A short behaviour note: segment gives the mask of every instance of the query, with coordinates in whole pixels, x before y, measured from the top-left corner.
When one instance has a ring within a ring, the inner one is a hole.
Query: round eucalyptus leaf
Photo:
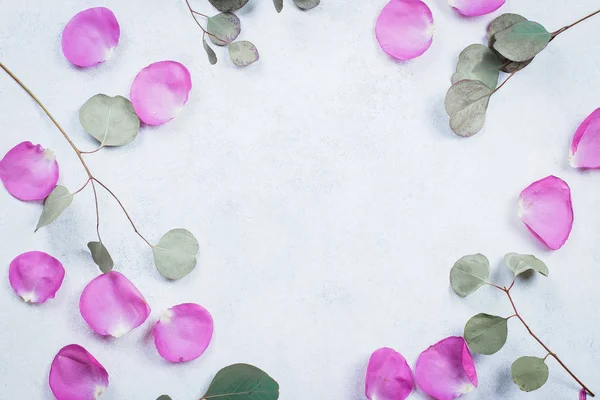
[[[499,351],[506,343],[508,330],[507,319],[489,314],[480,313],[472,317],[465,326],[464,331],[464,338],[470,349],[477,353],[485,355],[490,355]]]
[[[170,396],[166,395],[162,395],[160,396],[155,400],[172,400],[172,398]]]
[[[456,68],[456,72],[452,75],[452,83],[467,79],[480,81],[487,85],[490,89],[495,89],[497,85],[499,73],[502,63],[496,54],[489,48],[481,44],[472,44],[464,49],[460,54]]]
[[[490,267],[488,259],[483,254],[476,254],[464,256],[455,263],[450,272],[450,283],[452,288],[457,295],[463,298],[473,293],[480,287],[489,281]]]
[[[53,191],[48,196],[45,200],[42,212],[38,221],[35,231],[39,230],[40,228],[48,225],[55,221],[65,209],[69,207],[73,200],[73,196],[66,187],[57,185]]]
[[[92,255],[93,260],[103,273],[107,273],[111,271],[114,266],[114,262],[107,249],[101,241],[91,241],[87,245]]]
[[[492,47],[494,39],[495,34],[510,27],[516,23],[520,22],[527,21],[527,18],[517,14],[509,13],[505,13],[496,18],[489,23],[487,30],[487,38],[489,46]]]
[[[85,131],[104,146],[121,146],[127,144],[136,138],[139,131],[140,121],[134,110],[131,102],[124,97],[120,96],[111,97],[103,94],[97,94],[86,101],[79,111],[79,116],[80,122]]]
[[[536,271],[545,276],[548,276],[549,271],[545,263],[540,260],[536,257],[532,255],[528,255],[513,253],[509,253],[505,255],[504,260],[506,265],[514,274],[516,276],[526,271],[531,270]]]
[[[221,12],[229,12],[237,10],[243,7],[249,0],[209,0],[210,3]]]
[[[220,370],[215,376],[206,393],[201,400],[217,399],[230,400],[277,400],[279,397],[279,386],[277,382],[266,373],[258,368],[247,364],[234,364]]]
[[[293,0],[296,6],[303,10],[309,10],[316,7],[320,4],[320,0]]]
[[[499,54],[494,50],[494,52],[498,55],[499,59],[503,62],[503,64],[500,70],[503,72],[508,73],[512,73],[518,70],[521,70],[528,66],[533,60],[533,59],[528,60],[523,62],[518,62],[510,61],[505,58]]]
[[[159,243],[152,248],[156,267],[161,274],[167,278],[174,280],[179,279],[189,274],[196,267],[196,255],[199,249],[199,244],[193,235],[188,231],[184,229],[173,229],[165,234],[160,240]]]
[[[259,53],[255,45],[248,41],[237,41],[239,42],[234,42],[229,45],[229,54],[232,61],[236,66],[244,67],[249,65],[259,60]]]
[[[277,12],[280,13],[282,11],[283,7],[283,0],[273,0],[274,5]]]
[[[235,14],[228,12],[221,13],[213,17],[208,18],[207,25],[207,32],[212,35],[207,35],[213,43],[219,46],[223,46],[234,41],[239,35],[241,31],[240,20]]]
[[[474,135],[481,130],[485,122],[485,117],[490,98],[493,92],[487,85],[479,81],[473,80],[462,80],[453,84],[447,92],[445,100],[445,109],[450,118],[450,126],[453,132],[460,136],[467,137]]]
[[[513,381],[517,384],[522,391],[529,392],[539,389],[545,384],[548,379],[549,375],[548,367],[543,359],[529,356],[525,356],[517,359],[511,366],[511,373]]]
[[[204,38],[203,40],[203,46],[206,53],[208,57],[209,61],[211,65],[215,65],[217,62],[217,57],[214,51],[208,44]]]
[[[511,61],[522,62],[530,60],[547,46],[551,38],[551,34],[540,24],[532,21],[522,21],[514,24],[508,28],[497,33],[493,37],[494,39],[493,46],[502,56]]]

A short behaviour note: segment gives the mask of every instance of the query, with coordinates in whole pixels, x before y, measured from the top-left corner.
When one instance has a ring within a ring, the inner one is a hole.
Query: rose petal
[[[189,92],[192,86],[190,73],[186,67],[180,63],[173,61],[162,61],[151,64],[140,71],[135,78],[130,90],[130,98],[135,111],[141,120],[149,125],[158,125],[169,121],[175,117],[187,101]]]
[[[560,248],[566,241],[571,231],[574,220],[570,189],[566,182],[554,176],[549,176],[533,183],[521,192],[519,200],[519,216],[533,234],[551,249],[555,250]]]
[[[71,344],[62,348],[55,357],[51,365],[49,377],[49,384],[52,391],[57,400],[95,400],[105,391],[108,386],[108,374],[104,367],[86,350],[82,347],[75,344]]]
[[[415,373],[417,383],[424,392],[439,400],[452,400],[472,391],[477,387],[478,383],[477,375],[473,359],[463,338],[455,336],[441,340],[420,354],[416,364]]]
[[[600,168],[600,108],[598,108],[585,119],[578,128],[573,138],[569,159],[570,165],[576,168]]]
[[[431,46],[433,35],[433,17],[430,9],[425,3],[419,0],[391,0],[383,9],[378,18],[376,25],[376,37],[382,49],[391,56],[399,60],[407,60],[415,58],[423,54]]]
[[[579,393],[579,400],[586,400],[587,398],[587,392],[586,390],[582,388]]]
[[[449,5],[459,12],[461,14],[465,16],[479,16],[487,14],[492,12],[500,8],[504,4],[506,0],[449,0]]]
[[[9,282],[14,291],[27,302],[36,303],[43,303],[49,298],[53,298],[63,282],[65,271],[60,261],[46,253],[38,251],[30,251],[17,256],[10,264],[9,269]]]
[[[8,192],[15,197],[24,201],[43,200],[50,194],[55,187],[58,180],[59,172],[59,168],[53,152],[49,150],[45,150],[41,145],[35,145],[27,141],[19,144],[12,148],[4,157],[0,162],[0,176]]]
[[[367,369],[365,394],[368,399],[373,400],[403,400],[407,398],[413,390],[414,382],[412,371],[408,365],[404,357],[399,353],[390,348],[380,348],[371,355]]]
[[[209,312],[200,305],[192,303],[185,303],[173,307],[166,311],[156,324],[153,330],[154,342],[159,353],[162,357],[171,362],[182,362],[194,360],[202,355],[208,346],[211,340],[213,332],[213,320]]]
[[[150,308],[142,295],[138,290],[125,276],[118,272],[112,271],[94,278],[85,288],[80,299],[80,311],[83,318],[96,333],[104,336],[109,335],[115,337],[119,337],[129,332],[143,323],[147,318],[150,312]]]
[[[119,40],[120,34],[120,28],[115,16],[112,11],[104,7],[97,7],[82,11],[77,14],[68,22],[63,31],[62,38],[62,47],[63,53],[67,60],[73,64],[78,66],[85,67],[94,66],[107,60],[111,55]]]

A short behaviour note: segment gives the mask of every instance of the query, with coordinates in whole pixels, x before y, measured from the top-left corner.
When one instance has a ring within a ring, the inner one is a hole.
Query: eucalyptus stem
[[[228,43],[215,35],[207,31],[200,23],[196,18],[196,14],[204,17],[208,19],[209,17],[206,15],[198,12],[194,10],[189,2],[189,0],[185,0],[189,11],[193,19],[203,32],[206,36],[206,34],[213,37],[224,44]]]
[[[596,10],[598,11],[593,12],[582,18],[574,22],[569,25],[565,26],[562,28],[553,33],[552,34],[551,40],[553,39],[560,34],[580,23],[598,14],[600,14],[600,10]]]

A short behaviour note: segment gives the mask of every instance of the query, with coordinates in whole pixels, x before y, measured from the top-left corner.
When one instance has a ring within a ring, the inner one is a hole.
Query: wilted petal
[[[587,117],[578,128],[573,138],[569,159],[570,165],[576,168],[600,168],[600,108],[598,108]]]
[[[574,220],[570,189],[566,182],[559,178],[554,176],[549,176],[533,183],[521,192],[519,200],[519,216],[533,234],[551,249],[555,250],[560,248],[565,242],[569,236]]]
[[[200,305],[192,303],[185,303],[173,307],[167,310],[156,324],[153,330],[154,342],[159,353],[162,357],[171,362],[183,362],[193,360],[201,356],[208,346],[211,340],[213,332],[213,320],[209,312]]]
[[[95,400],[105,391],[108,386],[108,373],[100,363],[88,352],[82,347],[75,344],[71,344],[62,348],[55,357],[51,366],[49,378],[49,384],[52,391],[57,400]]]
[[[8,192],[15,197],[23,201],[43,200],[50,194],[55,187],[58,180],[59,172],[59,168],[53,152],[49,150],[45,150],[41,145],[35,145],[27,141],[19,144],[12,148],[4,157],[0,162],[0,176]]]
[[[65,271],[60,261],[46,253],[37,251],[30,251],[17,256],[10,264],[9,269],[9,281],[11,286],[19,296],[21,296],[26,302],[37,303],[43,303],[49,298],[53,298],[63,282]]]
[[[478,16],[487,14],[492,12],[498,9],[504,4],[506,0],[449,0],[449,5],[455,9],[461,14],[467,16]]]
[[[431,46],[433,35],[433,17],[430,9],[425,3],[419,0],[391,0],[383,9],[378,18],[376,25],[376,37],[381,47],[386,53],[395,58],[401,60],[407,60],[415,58],[423,54]]]
[[[190,73],[186,67],[179,62],[171,61],[162,61],[151,64],[140,71],[135,78],[130,90],[130,98],[135,111],[141,120],[149,125],[158,125],[169,121],[175,117],[187,101],[189,92],[192,86]]]
[[[62,36],[62,47],[63,53],[69,62],[75,65],[83,67],[93,66],[103,62],[109,58],[116,47],[118,43],[120,35],[120,28],[115,16],[112,11],[104,7],[97,7],[82,11],[75,15],[67,24],[64,29]]]
[[[106,336],[120,337],[143,323],[147,318],[150,312],[150,308],[142,295],[138,290],[125,276],[118,272],[112,271],[94,278],[85,288],[80,299],[80,311],[83,318],[96,333]]]
[[[452,400],[472,391],[477,387],[478,381],[475,366],[471,355],[463,338],[454,336],[441,340],[421,353],[417,361],[415,372],[417,383],[422,390],[438,400]]]
[[[408,365],[404,357],[399,353],[390,348],[380,348],[371,355],[367,369],[365,394],[368,399],[373,400],[405,400],[413,390],[414,383],[412,371]]]

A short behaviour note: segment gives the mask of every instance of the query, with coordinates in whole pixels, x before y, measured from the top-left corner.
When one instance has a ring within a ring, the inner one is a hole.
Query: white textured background
[[[498,284],[509,284],[510,275],[500,261],[507,251],[534,253],[549,264],[550,278],[537,277],[515,287],[514,298],[533,329],[594,390],[600,392],[600,353],[598,307],[600,300],[600,172],[578,172],[567,165],[568,148],[577,125],[600,104],[600,16],[562,35],[492,98],[485,129],[472,139],[461,139],[451,134],[442,104],[459,52],[469,44],[483,41],[486,24],[501,12],[517,12],[554,30],[598,8],[598,0],[559,1],[511,0],[499,12],[479,18],[463,19],[442,0],[428,0],[437,25],[433,45],[423,57],[407,63],[395,63],[380,50],[374,38],[374,23],[385,0],[325,0],[319,8],[303,14],[287,0],[282,14],[276,15],[270,0],[252,0],[242,12],[242,39],[252,40],[260,49],[261,62],[241,71],[231,64],[224,49],[218,49],[219,63],[211,68],[201,46],[201,32],[191,18],[183,0],[69,1],[0,0],[0,59],[38,95],[83,150],[95,145],[78,124],[78,108],[93,94],[126,95],[136,73],[151,62],[168,59],[180,61],[190,69],[194,85],[189,101],[178,118],[159,128],[144,128],[135,143],[86,157],[94,172],[121,197],[143,234],[155,242],[170,228],[185,227],[194,233],[202,246],[197,269],[177,283],[164,280],[153,267],[151,251],[134,233],[115,203],[103,191],[101,204],[102,234],[119,270],[129,277],[147,298],[154,312],[144,325],[117,341],[95,336],[78,313],[78,298],[85,284],[99,273],[84,245],[95,236],[93,199],[90,187],[77,196],[71,208],[49,228],[33,233],[42,206],[20,202],[0,189],[0,399],[51,400],[47,379],[50,362],[60,347],[73,342],[85,346],[110,372],[110,386],[102,400],[152,400],[166,392],[176,400],[198,400],[216,371],[232,362],[251,362],[268,372],[281,384],[281,400],[364,400],[364,374],[370,352],[385,345],[398,349],[413,366],[420,352],[443,337],[460,334],[468,317],[481,311],[509,316],[511,308],[503,294],[487,287],[463,301],[449,290],[448,275],[453,262],[464,254],[482,252],[490,258]],[[25,139],[55,149],[61,168],[60,182],[73,190],[85,182],[84,172],[71,149],[39,108],[7,75],[0,74],[0,155]],[[577,399],[578,385],[551,359],[551,378],[544,388],[531,394],[521,393],[510,379],[510,363],[519,356],[546,354],[515,320],[509,321],[509,343],[496,355],[476,358],[481,387],[467,399]],[[551,173],[564,178],[572,188],[576,221],[570,238],[562,249],[551,253],[538,243],[517,218],[516,197],[526,185]],[[205,355],[192,363],[171,365],[158,356],[148,332],[163,309],[190,300],[209,308],[216,322],[214,339]],[[98,67],[82,70],[72,67],[61,54],[60,37],[64,25],[78,10],[101,5],[112,8],[121,24],[121,40],[112,60]],[[9,288],[7,266],[16,254],[41,249],[61,259],[68,273],[55,299],[37,307],[25,304]],[[214,12],[206,0],[195,0],[197,11]],[[411,398],[426,399],[420,391]]]

